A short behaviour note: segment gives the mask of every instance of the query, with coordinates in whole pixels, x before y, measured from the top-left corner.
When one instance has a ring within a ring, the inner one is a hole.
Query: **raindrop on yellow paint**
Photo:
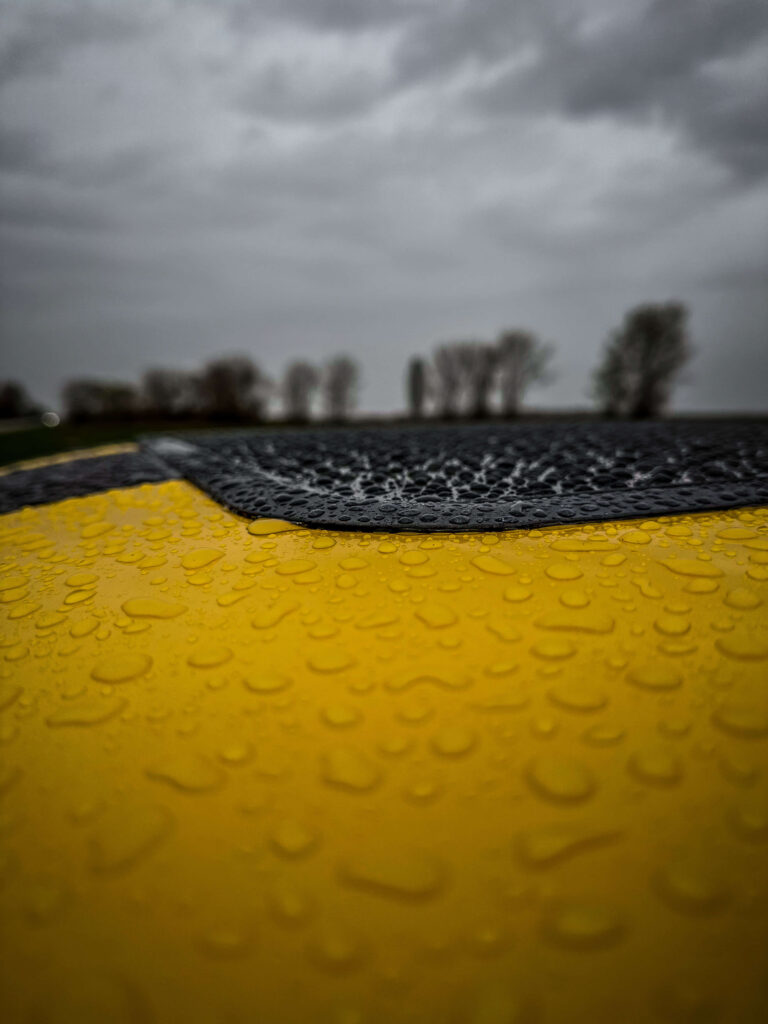
[[[133,618],[148,618],[169,619],[174,618],[186,611],[185,605],[153,598],[130,598],[121,605],[125,614]]]
[[[187,657],[187,662],[190,666],[198,668],[211,668],[220,666],[231,660],[233,655],[230,648],[222,644],[213,641],[197,645]]]
[[[139,677],[147,673],[152,665],[151,656],[141,653],[126,652],[121,654],[115,653],[100,660],[91,671],[92,678],[98,681],[108,683],[123,683]]]
[[[368,791],[377,786],[381,779],[381,773],[376,764],[365,755],[351,747],[335,747],[326,752],[321,759],[321,769],[322,777],[327,783],[345,790],[360,792]]]
[[[590,772],[581,762],[571,757],[553,755],[539,755],[530,763],[526,772],[526,779],[537,794],[553,801],[566,803],[583,801],[593,794],[596,787]]]
[[[257,536],[261,536],[299,530],[299,526],[284,520],[266,518],[253,521],[248,525],[247,529],[249,534]]]
[[[439,730],[432,738],[432,746],[436,753],[446,757],[458,757],[468,754],[474,747],[476,743],[476,738],[473,732],[465,727],[458,725],[446,726]]]

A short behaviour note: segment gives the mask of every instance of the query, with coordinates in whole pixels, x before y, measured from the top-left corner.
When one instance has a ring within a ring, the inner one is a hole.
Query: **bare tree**
[[[73,421],[116,419],[124,420],[134,418],[139,408],[139,398],[137,390],[133,385],[116,382],[107,382],[85,379],[75,379],[66,385],[63,392],[64,403],[67,417]]]
[[[143,377],[141,389],[144,408],[152,415],[167,417],[190,415],[194,412],[198,397],[198,382],[194,376],[184,371],[164,368],[153,368],[146,371]]]
[[[647,418],[658,415],[666,405],[676,377],[692,354],[687,328],[688,310],[681,302],[670,302],[665,304],[648,304],[636,307],[626,314],[622,327],[613,333],[606,346],[602,361],[595,372],[594,381],[595,392],[608,414]]]
[[[423,418],[428,386],[428,373],[425,360],[419,357],[415,357],[410,360],[407,375],[407,394],[410,413],[413,418],[418,419]]]
[[[463,380],[463,368],[458,345],[447,343],[437,347],[433,355],[433,361],[435,380],[435,389],[438,406],[438,413],[446,418],[452,418],[456,416],[459,410],[459,402]]]
[[[593,394],[602,407],[604,415],[609,418],[617,418],[626,412],[629,398],[628,382],[623,365],[623,355],[619,331],[614,331],[605,347],[602,361],[594,372],[593,379]]]
[[[262,419],[265,412],[270,383],[251,359],[245,356],[230,356],[211,361],[205,366],[199,381],[200,398],[203,409],[211,418],[224,419]]]
[[[498,353],[495,345],[477,341],[467,341],[456,344],[456,357],[461,370],[463,392],[465,397],[464,406],[467,415],[473,418],[484,418],[489,414],[491,393],[493,387],[498,359]]]
[[[510,417],[519,415],[523,395],[531,384],[539,382],[544,383],[552,377],[549,368],[553,353],[553,345],[542,343],[534,333],[520,329],[510,329],[502,332],[497,340],[498,361],[501,392],[501,405],[503,414]]]
[[[332,359],[326,366],[323,381],[326,411],[329,419],[339,421],[348,419],[355,406],[359,381],[359,370],[355,361],[346,355],[341,355]]]
[[[316,367],[304,361],[298,361],[289,365],[285,373],[282,390],[285,415],[287,419],[302,422],[306,422],[310,417],[313,396],[320,382],[320,373]]]
[[[17,381],[9,380],[0,381],[0,418],[17,418],[33,416],[39,414],[40,408],[29,396],[24,386]]]

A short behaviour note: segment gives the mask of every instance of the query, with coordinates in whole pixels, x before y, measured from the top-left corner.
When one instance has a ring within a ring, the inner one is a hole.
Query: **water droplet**
[[[682,767],[680,761],[674,753],[661,746],[650,746],[634,753],[629,759],[628,766],[630,771],[639,781],[653,785],[666,786],[674,785],[682,779]]]
[[[482,554],[472,559],[471,564],[482,571],[492,575],[506,576],[515,573],[514,567],[507,562],[495,556],[486,554]]]
[[[114,529],[114,524],[101,521],[88,524],[82,527],[80,535],[82,539],[92,539],[100,536]]]
[[[184,569],[197,571],[212,564],[224,556],[224,552],[215,548],[199,548],[188,552],[181,558],[181,564]]]
[[[239,766],[248,762],[251,758],[253,754],[253,749],[248,741],[240,740],[233,740],[220,747],[218,751],[218,757],[226,764],[230,766]]]
[[[170,619],[176,617],[186,611],[186,606],[177,603],[151,598],[130,598],[121,605],[125,614],[133,618],[147,618]]]
[[[250,523],[247,528],[249,534],[257,536],[261,536],[299,530],[301,527],[283,520],[275,519],[265,518],[256,520]]]
[[[309,943],[307,951],[310,959],[320,967],[333,973],[344,973],[352,970],[359,966],[364,956],[364,949],[357,937],[339,924],[328,924]]]
[[[259,694],[267,695],[279,692],[291,685],[292,681],[288,677],[275,673],[265,673],[246,677],[243,681],[246,688],[250,691]]]
[[[743,738],[757,738],[768,735],[768,708],[744,702],[730,701],[725,701],[716,708],[711,717],[713,723],[722,730],[732,735]]]
[[[225,774],[220,768],[203,755],[188,751],[179,751],[175,754],[170,754],[146,769],[146,775],[151,779],[165,783],[181,791],[193,793],[209,791],[220,787],[225,779]]]
[[[251,625],[256,629],[268,629],[273,627],[298,608],[298,604],[294,602],[280,599],[269,608],[262,609],[255,615],[251,621]]]
[[[375,763],[362,753],[350,747],[335,747],[325,753],[321,761],[321,770],[323,779],[330,784],[351,791],[369,791],[379,784],[381,777],[381,772]]]
[[[669,861],[657,874],[655,880],[655,888],[664,903],[672,909],[687,914],[710,914],[721,910],[728,901],[729,893],[725,883],[713,867],[702,858],[682,856]]]
[[[631,530],[621,535],[620,540],[624,543],[641,546],[650,543],[651,538],[648,535],[648,533],[642,530]]]
[[[343,671],[354,664],[354,660],[347,651],[340,649],[329,649],[319,651],[311,656],[306,663],[313,671],[325,674],[331,674]]]
[[[343,728],[351,726],[360,721],[361,717],[360,712],[355,708],[348,705],[340,704],[332,704],[326,706],[322,712],[322,718],[329,725],[334,727]]]
[[[457,620],[457,617],[450,607],[438,604],[428,603],[417,608],[416,613],[417,617],[430,628],[444,628],[454,624]]]
[[[680,674],[671,668],[662,664],[649,664],[635,668],[630,671],[627,677],[629,682],[641,688],[656,691],[664,691],[678,688],[682,682]]]
[[[530,867],[545,867],[559,863],[579,853],[617,840],[622,835],[618,830],[591,828],[557,824],[534,828],[524,833],[519,837],[517,849],[521,859]]]
[[[115,717],[127,707],[127,701],[117,698],[109,700],[93,698],[84,698],[62,707],[45,718],[49,727],[80,726],[89,726],[101,724]]]
[[[406,799],[413,803],[420,804],[425,804],[433,802],[441,793],[441,788],[435,781],[428,779],[420,779],[410,783],[405,789],[404,792]]]
[[[78,639],[86,636],[93,632],[99,625],[99,620],[91,615],[77,621],[72,624],[69,631],[71,636]]]
[[[126,682],[139,677],[147,673],[152,665],[151,657],[142,653],[125,652],[123,653],[115,653],[100,660],[91,671],[92,678],[98,681],[111,684]]]
[[[3,710],[11,706],[19,697],[23,691],[22,687],[16,684],[5,681],[0,681],[0,710]]]
[[[574,681],[566,681],[549,688],[548,697],[556,704],[566,709],[581,712],[587,712],[596,711],[606,706],[608,702],[607,696],[603,691],[591,684]]]
[[[582,577],[583,573],[575,564],[567,562],[560,562],[551,564],[545,568],[545,572],[548,577],[557,581],[572,581]]]
[[[165,808],[150,805],[144,806],[120,805],[109,809],[102,817],[98,828],[92,834],[89,841],[89,861],[92,870],[97,873],[115,873],[127,870],[158,846],[171,831],[174,819]]]
[[[721,570],[709,562],[690,559],[684,559],[675,558],[666,560],[661,563],[678,575],[711,579],[721,577],[723,574]]]
[[[521,603],[529,599],[532,595],[532,591],[521,585],[511,585],[504,590],[503,596],[505,600],[514,603]]]
[[[25,576],[19,575],[11,575],[0,578],[0,592],[4,592],[10,590],[16,590],[29,586],[29,581]]]
[[[570,803],[585,800],[595,792],[596,786],[588,769],[579,761],[565,756],[549,755],[540,755],[529,764],[526,773],[526,779],[537,794],[552,801]]]
[[[763,842],[768,841],[768,802],[763,798],[754,798],[747,802],[740,803],[731,808],[728,817],[730,825],[739,837],[750,842]]]
[[[654,621],[654,626],[657,631],[667,636],[681,636],[687,633],[691,628],[689,620],[680,615],[668,614],[662,614]]]
[[[743,661],[754,661],[768,659],[768,640],[763,640],[751,633],[743,632],[733,632],[716,640],[715,645],[720,652],[733,659]]]
[[[316,568],[316,563],[310,560],[304,559],[295,559],[286,561],[277,566],[275,571],[279,575],[286,575],[293,576],[309,572]]]
[[[227,663],[233,657],[231,649],[224,645],[216,642],[208,642],[197,645],[187,657],[187,662],[190,666],[198,668],[213,668]]]
[[[79,572],[71,575],[64,581],[66,585],[77,589],[86,588],[95,585],[98,581],[99,577],[93,573],[83,572]]]
[[[761,599],[753,591],[746,588],[737,588],[728,591],[724,598],[724,603],[729,607],[740,610],[751,610],[760,606],[762,603]]]
[[[543,639],[538,641],[532,646],[531,650],[533,654],[545,660],[562,660],[570,657],[575,653],[576,649],[571,641],[564,638],[557,638],[553,637]]]
[[[759,535],[753,529],[741,527],[727,527],[718,531],[716,535],[720,539],[733,541],[750,540],[755,538]]]
[[[408,566],[414,566],[426,563],[429,557],[420,551],[405,551],[400,555],[399,560],[401,564]]]
[[[544,924],[544,933],[549,940],[568,949],[587,950],[610,947],[620,940],[624,931],[620,916],[612,907],[591,903],[572,903],[560,907],[550,915]]]
[[[560,594],[559,599],[560,603],[567,608],[576,609],[586,608],[590,603],[590,599],[585,592],[577,589],[569,589]]]
[[[388,847],[364,852],[357,851],[354,856],[343,863],[340,868],[340,878],[344,883],[377,895],[409,901],[421,901],[435,897],[443,888],[445,877],[443,867],[433,858],[417,852],[397,850]]]
[[[268,897],[268,905],[273,917],[281,924],[293,927],[302,925],[310,918],[312,911],[312,904],[308,897],[301,891],[292,887],[281,886],[272,891]]]
[[[446,757],[459,757],[469,753],[474,747],[476,743],[476,737],[471,731],[460,725],[442,727],[432,738],[432,746],[436,753]]]
[[[278,823],[272,831],[270,837],[270,841],[277,854],[287,858],[299,858],[311,852],[318,845],[319,835],[315,830],[308,827],[302,822],[292,818],[286,818]]]
[[[230,923],[220,924],[211,928],[199,937],[196,944],[202,953],[214,959],[233,959],[246,955],[249,951],[252,939],[250,929],[244,925]]]

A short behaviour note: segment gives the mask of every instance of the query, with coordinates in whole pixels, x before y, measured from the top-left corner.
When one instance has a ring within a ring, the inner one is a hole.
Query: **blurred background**
[[[768,7],[759,0],[0,0],[0,460],[6,462],[63,448],[131,437],[145,430],[214,425],[537,416],[764,415],[768,408]]]

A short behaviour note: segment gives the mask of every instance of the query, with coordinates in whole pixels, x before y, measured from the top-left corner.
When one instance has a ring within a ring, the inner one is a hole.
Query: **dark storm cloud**
[[[3,345],[8,368],[51,399],[62,378],[76,371],[135,376],[152,360],[192,365],[219,351],[247,348],[274,373],[291,353],[319,359],[347,347],[362,361],[370,408],[398,407],[401,369],[411,352],[450,335],[490,335],[505,323],[529,324],[559,342],[559,376],[549,395],[555,403],[578,404],[585,399],[588,371],[603,339],[630,303],[676,295],[692,304],[699,360],[682,404],[765,405],[758,369],[765,366],[765,207],[767,195],[768,17],[763,0],[151,0],[0,0],[0,244],[3,256]],[[726,366],[716,347],[726,334],[734,357]]]
[[[5,15],[18,19],[0,42],[0,84],[26,75],[49,74],[55,71],[64,55],[69,51],[87,45],[116,43],[132,38],[141,30],[142,20],[136,18],[136,12],[115,5],[109,6],[88,0],[47,0],[47,2],[10,5]]]
[[[768,107],[768,66],[764,57],[768,32],[768,8],[762,0],[657,0],[645,8],[638,3],[628,15],[611,17],[603,27],[587,33],[579,23],[550,22],[550,30],[542,33],[543,47],[534,67],[521,71],[514,69],[475,96],[480,108],[497,114],[522,109],[548,110],[583,119],[604,115],[619,119],[662,120],[683,133],[724,164],[749,177],[768,173],[768,141],[765,128],[765,111]],[[740,75],[738,66],[729,68],[726,64],[754,56],[762,59],[750,75]]]

